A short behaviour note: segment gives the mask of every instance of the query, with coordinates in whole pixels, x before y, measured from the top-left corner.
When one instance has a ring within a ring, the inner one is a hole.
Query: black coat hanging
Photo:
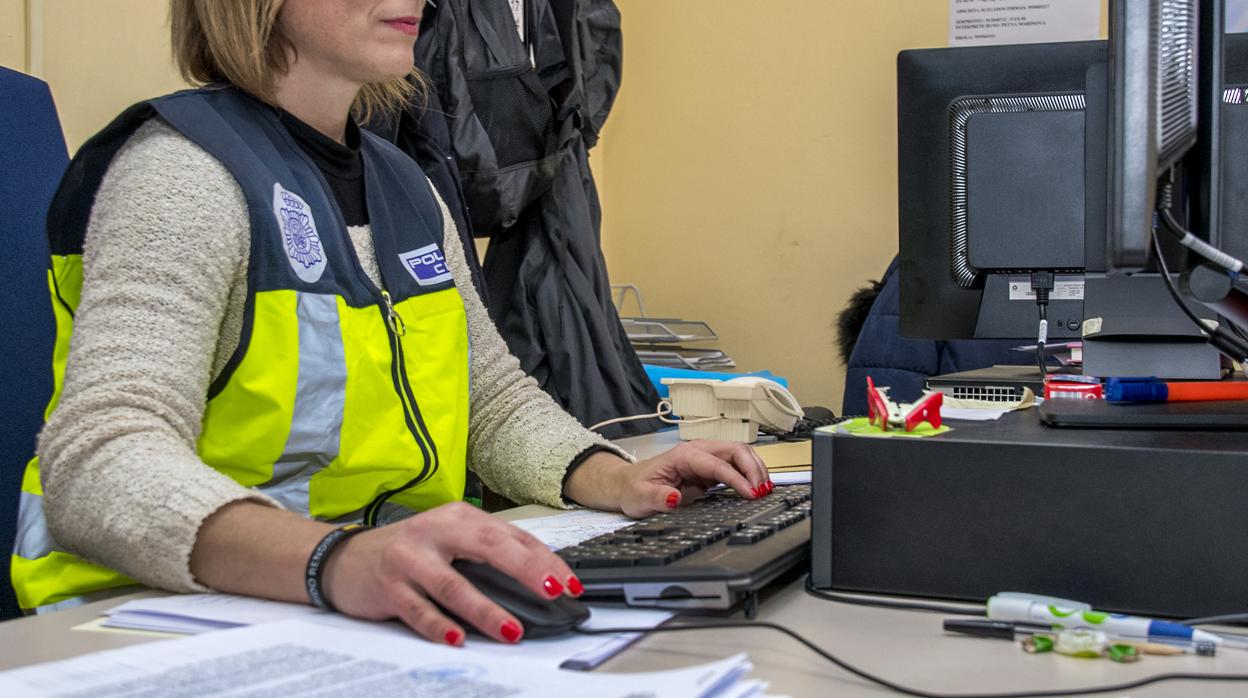
[[[622,50],[618,9],[611,0],[525,0],[519,24],[508,0],[440,0],[428,3],[416,49],[416,65],[430,79],[433,98],[445,122],[473,234],[491,239],[484,267],[491,316],[525,371],[585,426],[616,417],[652,413],[659,399],[626,337],[613,304],[600,244],[601,209],[588,158],[620,85]],[[618,423],[601,431],[614,438],[653,431],[660,424],[655,420]],[[419,124],[420,119],[406,118],[399,125],[396,142],[404,144],[403,131]]]

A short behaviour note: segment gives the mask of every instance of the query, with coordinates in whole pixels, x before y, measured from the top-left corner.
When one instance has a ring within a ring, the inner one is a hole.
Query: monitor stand
[[[1108,276],[1091,274],[1086,278],[1083,329],[1083,374],[1100,377],[1149,377],[1178,380],[1218,380],[1224,375],[1222,358],[1216,349],[1208,344],[1198,328],[1175,304],[1159,275]],[[1216,315],[1203,305],[1192,302],[1188,306],[1201,318],[1216,319]]]

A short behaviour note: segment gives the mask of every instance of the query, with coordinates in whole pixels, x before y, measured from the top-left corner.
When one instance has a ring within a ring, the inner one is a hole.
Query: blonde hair
[[[266,102],[273,103],[273,76],[287,71],[294,48],[277,27],[277,18],[285,0],[170,0],[171,39],[174,59],[184,79],[193,84],[202,85],[227,81]],[[376,113],[393,114],[401,111],[413,97],[423,97],[427,86],[423,75],[414,67],[408,77],[363,85],[352,106],[352,114],[358,121],[366,121]]]

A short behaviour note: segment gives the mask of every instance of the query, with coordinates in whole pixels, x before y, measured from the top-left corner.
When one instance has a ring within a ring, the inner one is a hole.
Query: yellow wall
[[[52,86],[71,152],[126,107],[138,101],[182,88],[185,84],[174,69],[170,55],[167,21],[167,2],[148,0],[50,0],[44,3],[44,78]]]
[[[900,49],[948,45],[948,0],[873,0],[869,3],[820,0],[678,0],[617,0],[624,22],[625,78],[598,155],[611,171],[604,183],[604,249],[612,282],[641,285],[651,315],[705,319],[721,337],[719,344],[745,370],[767,368],[788,377],[799,401],[840,408],[844,371],[835,351],[835,316],[851,293],[869,279],[878,278],[896,251],[897,188],[895,58]]]
[[[0,0],[0,66],[25,72],[26,68],[26,33],[25,0]]]
[[[39,76],[50,84],[71,152],[131,103],[184,87],[171,62],[166,14],[168,3],[160,0],[0,0],[0,63]],[[28,36],[25,25],[29,8],[35,35]]]

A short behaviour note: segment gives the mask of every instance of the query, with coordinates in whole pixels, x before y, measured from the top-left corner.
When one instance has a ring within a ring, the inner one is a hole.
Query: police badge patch
[[[291,266],[298,278],[307,283],[315,283],[320,279],[326,266],[326,258],[310,207],[300,196],[283,188],[278,182],[274,184],[274,211],[285,251]]]
[[[421,248],[398,255],[403,266],[421,286],[431,286],[453,279],[446,260],[436,244],[429,244]]]

